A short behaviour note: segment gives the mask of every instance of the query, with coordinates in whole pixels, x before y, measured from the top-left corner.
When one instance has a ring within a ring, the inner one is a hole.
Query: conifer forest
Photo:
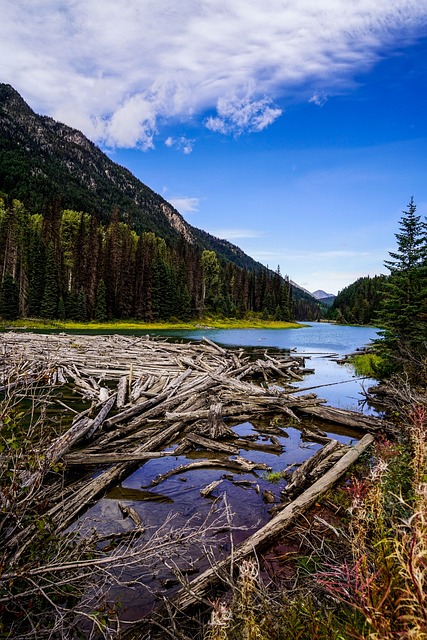
[[[132,319],[144,321],[183,321],[211,314],[240,318],[251,312],[262,314],[262,318],[287,321],[297,318],[316,319],[321,312],[310,300],[294,299],[289,279],[266,268],[250,271],[220,257],[213,251],[204,249],[181,240],[169,241],[151,232],[136,232],[115,213],[107,224],[86,213],[61,209],[59,202],[48,204],[42,213],[30,213],[20,201],[3,196],[0,200],[0,246],[1,284],[0,315],[6,320],[29,317],[82,321],[96,320],[100,322],[113,319]]]

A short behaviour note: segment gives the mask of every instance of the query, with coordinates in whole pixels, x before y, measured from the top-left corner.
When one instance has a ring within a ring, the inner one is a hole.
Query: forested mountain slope
[[[317,318],[320,314],[319,307],[311,296],[248,256],[238,247],[189,225],[173,207],[124,168],[115,163],[80,132],[45,116],[36,115],[11,85],[0,84],[0,191],[3,195],[0,211],[0,258],[2,267],[1,282],[9,275],[18,284],[20,316],[28,313],[61,314],[75,308],[78,296],[86,299],[86,310],[80,314],[89,318],[95,313],[97,287],[102,279],[107,288],[106,308],[108,317],[137,317],[144,319],[197,315],[207,310],[229,314],[253,311],[281,317]],[[50,311],[40,306],[50,277],[47,265],[49,261],[57,282]],[[173,291],[172,298],[182,294],[183,304],[161,305],[160,300],[166,291]],[[214,285],[208,284],[212,268],[216,272]],[[44,264],[36,273],[37,261]],[[157,296],[160,306],[153,303]],[[32,285],[38,283],[33,294]]]
[[[360,278],[355,282],[341,290],[336,297],[328,314],[330,318],[339,322],[343,322],[351,324],[373,324],[377,321],[376,315],[381,305],[386,276],[381,275],[372,277],[364,277]]]
[[[121,221],[125,222],[138,233],[148,231],[166,239],[177,241],[181,238],[203,249],[213,250],[220,256],[250,270],[259,271],[263,266],[248,256],[239,247],[190,226],[170,204],[135,177],[130,171],[114,162],[80,132],[48,117],[35,114],[22,98],[10,85],[0,84],[0,190],[19,200],[32,212],[42,212],[46,205],[59,198],[62,208],[86,212],[97,217],[103,223],[110,222],[114,211],[118,210]]]

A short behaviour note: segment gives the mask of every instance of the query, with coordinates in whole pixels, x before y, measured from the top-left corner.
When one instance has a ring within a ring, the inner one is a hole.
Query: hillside
[[[377,320],[376,315],[381,305],[386,277],[381,275],[372,277],[363,277],[359,279],[339,292],[332,305],[328,313],[329,317],[337,321],[352,324],[374,324]]]
[[[37,115],[10,85],[0,84],[0,191],[5,196],[6,210],[13,199],[20,201],[30,215],[42,214],[44,221],[41,234],[46,242],[46,227],[59,223],[58,213],[53,210],[84,212],[106,228],[115,222],[125,225],[143,241],[144,234],[151,233],[165,241],[170,251],[179,253],[176,263],[185,261],[184,253],[191,255],[191,261],[200,269],[202,251],[214,251],[222,265],[222,276],[226,278],[225,269],[227,264],[245,270],[248,274],[242,279],[249,282],[242,293],[249,301],[253,284],[249,274],[271,281],[277,275],[244,253],[240,248],[225,240],[219,239],[188,224],[180,214],[169,203],[134,176],[125,168],[115,163],[79,131],[45,116]],[[294,311],[299,318],[317,317],[320,313],[318,305],[312,296],[295,285],[280,278],[282,288],[290,288]],[[267,306],[262,301],[264,294],[258,297],[258,304],[250,301],[239,306],[247,310],[261,309],[280,306],[277,285],[277,291],[267,299]],[[200,272],[192,275],[189,271],[186,276],[190,290],[195,288],[194,282],[200,280]],[[54,243],[59,252],[66,250],[58,236]],[[16,260],[12,261],[16,277]],[[99,275],[91,277],[93,281],[99,279]],[[193,299],[193,309],[199,305]],[[94,295],[92,291],[92,307],[94,303]],[[58,263],[59,272],[64,271]]]
[[[221,257],[251,271],[261,271],[264,267],[230,242],[216,238],[188,224],[179,213],[169,203],[134,176],[130,171],[114,162],[79,131],[45,116],[37,115],[10,85],[0,84],[0,190],[23,202],[28,209],[34,212],[41,212],[54,199],[59,199],[62,208],[83,211],[96,216],[103,224],[111,221],[113,211],[118,210],[121,220],[138,233],[151,232],[170,241],[177,241],[182,238],[187,242],[203,249],[213,250]]]

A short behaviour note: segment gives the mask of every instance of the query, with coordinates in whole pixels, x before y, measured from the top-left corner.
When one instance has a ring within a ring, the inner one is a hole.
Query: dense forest
[[[377,319],[377,312],[380,307],[386,279],[385,275],[371,277],[363,277],[359,279],[339,292],[327,314],[328,318],[339,323],[356,324],[374,324]]]
[[[41,214],[29,213],[22,203],[4,196],[0,201],[0,249],[1,283],[0,313],[3,318],[36,317],[82,321],[92,320],[131,319],[147,321],[197,318],[211,313],[231,317],[243,317],[249,313],[260,313],[264,318],[287,321],[296,318],[316,319],[321,311],[308,299],[294,299],[289,279],[266,268],[256,272],[247,270],[218,256],[214,251],[200,248],[183,241],[170,243],[151,232],[137,233],[115,213],[110,223],[104,225],[95,217],[85,213],[61,209],[58,202],[51,203]]]

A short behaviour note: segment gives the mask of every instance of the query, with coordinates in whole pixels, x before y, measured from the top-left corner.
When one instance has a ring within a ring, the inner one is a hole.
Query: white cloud
[[[262,130],[274,122],[282,113],[282,109],[270,107],[271,101],[266,98],[254,101],[249,92],[242,98],[235,97],[231,98],[219,98],[217,104],[217,116],[211,116],[206,120],[205,125],[208,129],[225,134],[230,134],[239,135],[245,132],[257,132]]]
[[[174,147],[181,151],[186,155],[188,155],[192,153],[195,142],[194,138],[193,140],[183,136],[176,138],[172,138],[170,135],[165,141],[165,145],[171,148]]]
[[[200,199],[196,197],[180,196],[182,197],[177,197],[167,198],[169,203],[182,214],[189,213],[194,213],[198,212],[200,203]]]
[[[312,96],[309,100],[309,102],[314,104],[317,106],[321,107],[326,103],[328,99],[326,94],[323,92],[319,92],[315,91]]]
[[[325,96],[350,85],[357,74],[373,65],[395,43],[401,44],[426,30],[427,0],[363,0],[345,2],[341,0],[289,0],[283,3],[276,0],[182,0],[143,0],[74,0],[67,2],[60,0],[15,0],[2,3],[2,37],[0,41],[0,78],[20,91],[36,110],[78,127],[96,141],[116,146],[151,148],[164,123],[205,123],[213,131],[236,135],[264,130],[280,115],[285,97],[321,104]],[[182,144],[180,150],[189,153],[191,145]]]
[[[257,238],[261,237],[265,234],[262,232],[250,229],[238,229],[234,228],[230,229],[223,228],[216,230],[211,230],[210,233],[216,237],[229,240],[234,240],[248,238]]]

